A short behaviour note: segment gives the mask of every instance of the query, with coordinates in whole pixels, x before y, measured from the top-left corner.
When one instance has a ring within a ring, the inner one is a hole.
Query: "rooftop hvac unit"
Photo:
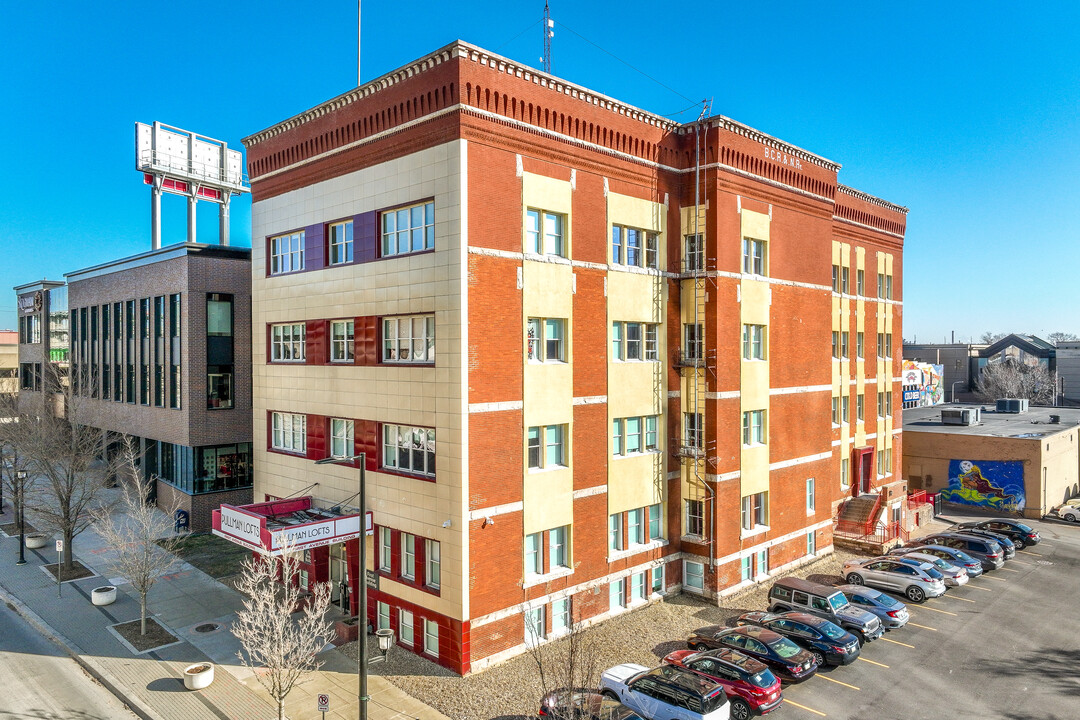
[[[978,423],[980,415],[977,408],[949,408],[941,410],[941,420],[943,425],[951,425],[970,426]]]
[[[996,400],[996,411],[1000,413],[1024,413],[1028,411],[1028,399],[1008,398],[1004,398]]]

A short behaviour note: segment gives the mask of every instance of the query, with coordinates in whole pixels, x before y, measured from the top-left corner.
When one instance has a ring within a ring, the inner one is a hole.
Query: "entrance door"
[[[855,480],[852,484],[852,494],[854,498],[862,494],[871,492],[874,467],[874,450],[872,446],[856,448],[852,451],[853,457],[853,465],[855,469]]]
[[[349,608],[348,589],[348,573],[344,543],[329,545],[329,573],[331,585],[331,601],[339,606],[343,611],[348,612]]]

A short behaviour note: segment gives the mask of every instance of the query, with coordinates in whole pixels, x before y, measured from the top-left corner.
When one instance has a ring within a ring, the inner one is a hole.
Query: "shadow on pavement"
[[[159,678],[147,684],[147,689],[154,692],[186,692],[186,688],[182,679],[178,678]]]

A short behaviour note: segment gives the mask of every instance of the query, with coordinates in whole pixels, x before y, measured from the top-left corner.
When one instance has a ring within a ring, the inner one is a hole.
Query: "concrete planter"
[[[198,663],[186,667],[183,672],[183,679],[186,688],[190,690],[200,690],[209,686],[214,681],[214,665],[210,663]]]
[[[47,546],[52,538],[47,533],[32,533],[25,535],[25,546],[29,549],[39,549]]]
[[[116,600],[117,592],[117,588],[113,586],[104,586],[92,589],[91,598],[93,605],[98,606],[104,606],[112,604]]]

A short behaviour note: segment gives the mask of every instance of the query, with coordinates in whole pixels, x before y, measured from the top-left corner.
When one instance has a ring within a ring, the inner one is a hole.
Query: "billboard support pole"
[[[160,249],[161,245],[161,204],[163,176],[155,174],[152,179],[151,206],[151,216],[152,250]]]
[[[223,200],[219,206],[219,243],[224,246],[229,246],[229,231],[230,207],[231,193],[223,193]]]

